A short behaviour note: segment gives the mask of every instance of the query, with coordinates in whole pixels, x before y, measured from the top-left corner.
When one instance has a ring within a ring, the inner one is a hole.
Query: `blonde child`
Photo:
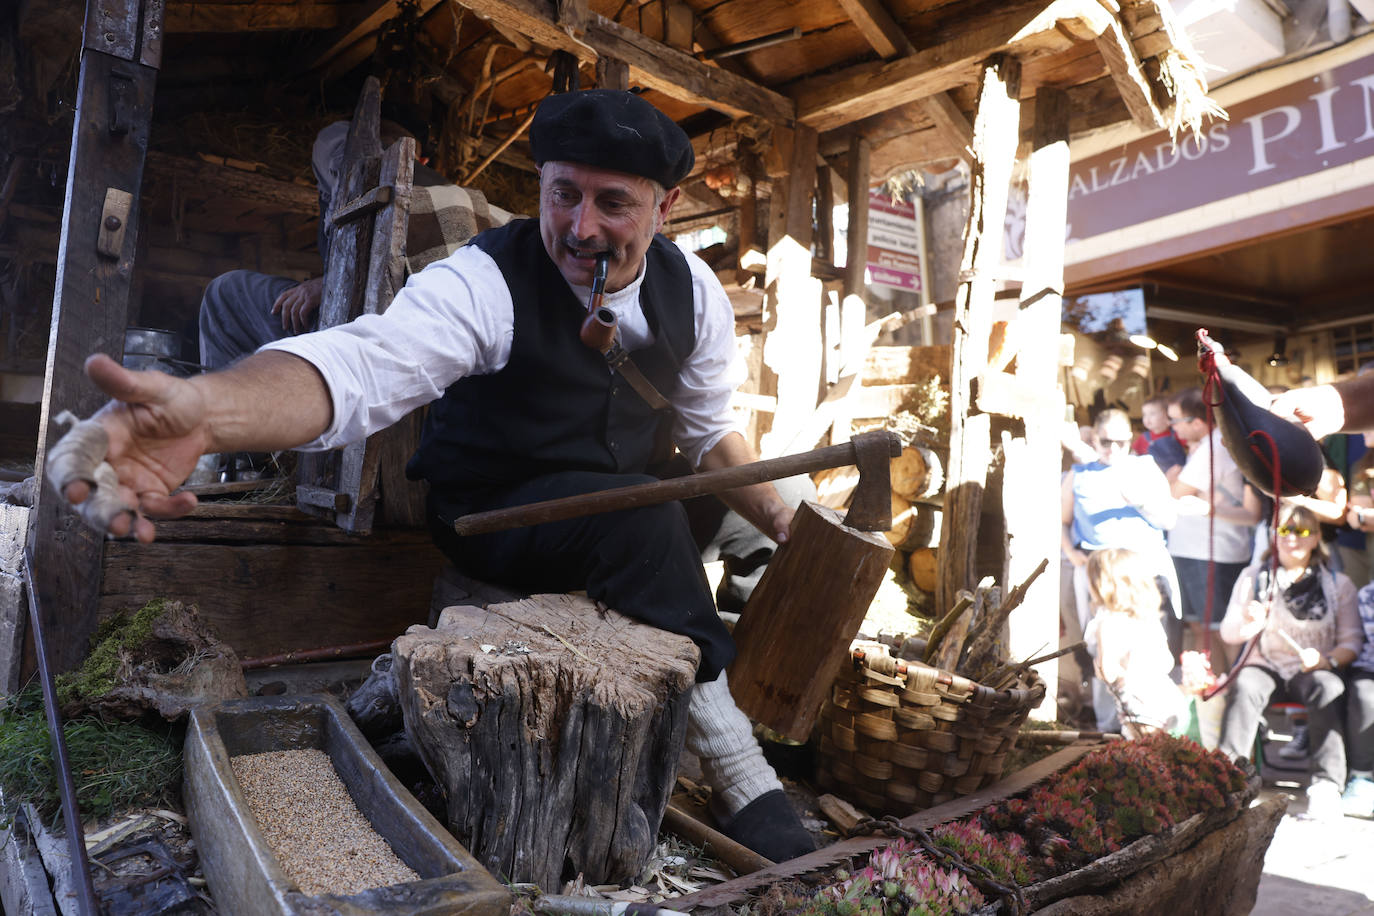
[[[1124,737],[1137,738],[1159,729],[1179,733],[1187,725],[1186,698],[1169,676],[1174,664],[1161,619],[1161,596],[1152,572],[1141,556],[1132,550],[1109,548],[1092,552],[1087,559],[1087,573],[1095,615],[1087,635],[1090,649],[1095,641],[1095,666],[1097,674],[1112,689]]]

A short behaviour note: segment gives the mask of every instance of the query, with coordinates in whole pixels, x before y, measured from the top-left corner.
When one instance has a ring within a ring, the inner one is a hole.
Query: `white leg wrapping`
[[[723,671],[715,681],[695,684],[689,704],[686,748],[700,759],[703,775],[716,800],[732,815],[760,795],[783,787],[777,776],[764,757],[748,719],[738,708],[729,691],[726,675]]]

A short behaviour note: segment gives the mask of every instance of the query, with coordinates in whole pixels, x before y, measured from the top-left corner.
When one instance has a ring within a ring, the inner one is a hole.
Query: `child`
[[[1089,646],[1096,640],[1095,665],[1098,676],[1109,686],[1116,703],[1123,736],[1134,739],[1160,729],[1179,735],[1187,725],[1186,698],[1170,677],[1174,662],[1161,621],[1161,595],[1153,575],[1139,554],[1130,550],[1110,548],[1095,551],[1088,556],[1087,571],[1092,599],[1096,612],[1090,628]]]

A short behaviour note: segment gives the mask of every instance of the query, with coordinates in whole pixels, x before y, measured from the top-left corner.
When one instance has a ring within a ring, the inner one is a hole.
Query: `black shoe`
[[[722,824],[721,830],[725,835],[774,862],[785,862],[815,850],[815,840],[805,828],[783,790],[770,791],[756,798]]]

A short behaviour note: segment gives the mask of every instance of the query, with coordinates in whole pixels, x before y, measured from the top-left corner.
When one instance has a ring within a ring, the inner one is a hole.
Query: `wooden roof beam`
[[[487,20],[522,33],[539,44],[571,52],[586,62],[603,55],[624,61],[629,65],[631,82],[662,92],[673,98],[721,111],[735,117],[755,115],[779,124],[793,121],[797,110],[793,100],[724,69],[706,64],[688,54],[589,11],[585,29],[580,35],[572,35],[551,18],[547,5],[536,0],[460,0],[461,4]]]
[[[1165,126],[1165,120],[1154,99],[1151,87],[1125,25],[1118,14],[1112,12],[1099,2],[1083,2],[1079,14],[1069,25],[1084,28],[1090,33],[1107,65],[1108,70],[1135,124],[1148,132]]]
[[[880,0],[838,0],[840,5],[877,53],[885,59],[909,55],[916,50],[900,26],[892,17]]]
[[[917,51],[901,27],[892,17],[880,0],[839,0],[841,5],[877,53],[885,59],[913,55]],[[946,91],[921,100],[922,109],[957,156],[968,161],[973,138],[972,126],[951,95]]]
[[[318,49],[308,57],[306,63],[300,68],[302,72],[313,70],[325,65],[369,36],[377,32],[386,21],[396,16],[399,4],[396,0],[374,0],[351,21],[340,26],[322,40]],[[418,14],[423,17],[442,0],[419,0]]]
[[[1007,3],[969,19],[959,34],[950,41],[881,63],[871,63],[796,84],[790,93],[796,102],[799,120],[824,132],[889,109],[978,81],[980,63],[995,51],[1034,53],[1063,34],[1057,30],[1061,21],[1070,35],[1097,41],[1124,95],[1144,119],[1153,103],[1148,84],[1121,20],[1095,0],[1023,0]]]
[[[216,33],[282,30],[326,30],[338,27],[343,19],[342,10],[347,8],[335,3],[302,2],[295,4],[245,4],[241,2],[212,2],[197,0],[193,2],[169,2],[165,8],[163,25],[165,33]]]

